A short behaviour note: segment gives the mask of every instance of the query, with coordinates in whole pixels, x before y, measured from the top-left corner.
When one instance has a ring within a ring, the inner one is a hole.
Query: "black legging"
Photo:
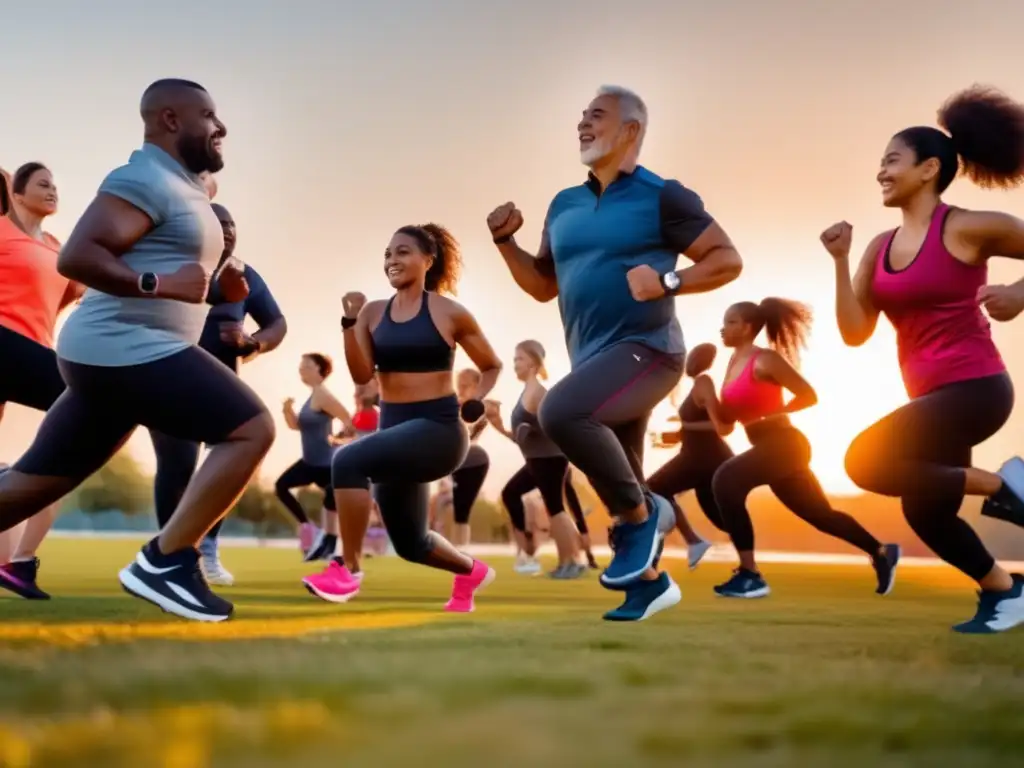
[[[488,455],[478,445],[470,445],[470,456],[474,457],[472,462],[467,461],[472,466],[460,466],[451,476],[453,485],[452,496],[453,519],[456,524],[468,524],[472,510],[488,473],[490,465]]]
[[[339,449],[334,455],[332,465],[332,486],[338,489],[369,489],[372,481],[375,499],[395,553],[408,561],[446,568],[446,561],[435,561],[434,549],[438,537],[428,527],[429,484],[451,474],[463,463],[468,449],[468,435],[459,418],[459,404],[453,396],[436,400],[406,403],[384,403],[381,410],[379,430]]]
[[[295,495],[291,493],[292,489],[316,485],[324,490],[324,496],[323,505],[325,509],[332,511],[336,509],[333,491],[331,487],[331,470],[330,466],[316,467],[300,459],[283,472],[275,483],[275,493],[278,498],[300,525],[308,523],[309,519]]]
[[[156,471],[154,481],[154,495],[156,518],[161,529],[167,524],[178,505],[196,469],[202,444],[173,437],[155,430],[149,430],[156,458]],[[215,537],[219,531],[223,521],[218,521],[208,535]]]
[[[508,512],[514,529],[523,533],[527,533],[525,507],[522,497],[536,489],[539,490],[549,515],[553,517],[558,514],[564,512],[563,495],[580,533],[586,536],[589,532],[580,501],[572,483],[568,460],[563,456],[527,459],[525,465],[512,476],[501,491],[501,498]]]
[[[781,423],[761,422],[746,429],[752,448],[726,462],[716,471],[712,481],[713,492],[734,545],[738,552],[754,551],[754,533],[749,513],[746,507],[746,498],[753,489],[767,484],[779,500],[796,515],[822,532],[847,542],[874,557],[878,555],[880,543],[851,516],[833,509],[809,466],[811,455],[810,445],[805,436],[793,426]]]
[[[678,517],[682,514],[674,496],[694,490],[699,505],[707,518],[715,527],[724,532],[729,532],[712,490],[712,480],[718,468],[734,456],[733,451],[718,434],[710,431],[684,430],[680,452],[659,469],[646,481],[650,491],[669,500]]]
[[[856,485],[867,491],[900,498],[905,518],[918,537],[942,559],[976,580],[980,580],[992,570],[996,562],[972,528],[958,516],[964,497],[965,471],[972,464],[972,448],[996,433],[1008,419],[1014,403],[1013,384],[1005,374],[951,384],[917,398],[880,420],[856,437],[846,455],[846,471]]]

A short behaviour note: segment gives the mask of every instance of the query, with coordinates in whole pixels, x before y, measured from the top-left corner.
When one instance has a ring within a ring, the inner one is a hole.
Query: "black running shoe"
[[[320,530],[316,538],[310,547],[304,554],[303,562],[312,562],[321,560],[330,561],[335,554],[337,545],[337,536]]]
[[[166,612],[192,621],[219,622],[231,617],[234,605],[213,593],[202,574],[199,563],[199,554],[195,549],[189,548],[168,554],[161,553],[154,539],[145,545],[137,555],[134,562],[122,569],[119,576],[123,588],[130,594],[152,603]]]
[[[49,600],[51,596],[37,586],[37,578],[39,563],[38,557],[25,561],[16,561],[0,566],[0,588],[6,589],[25,599],[34,600]]]
[[[1024,527],[1024,506],[1010,489],[1005,486],[994,495],[985,499],[981,509],[981,514],[988,517]]]
[[[895,573],[901,554],[901,546],[894,544],[887,544],[883,546],[883,551],[872,558],[872,563],[876,573],[877,581],[876,593],[880,595],[888,595],[892,590],[895,580]]]

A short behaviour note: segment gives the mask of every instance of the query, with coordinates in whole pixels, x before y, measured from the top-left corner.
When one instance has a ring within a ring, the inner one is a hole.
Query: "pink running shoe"
[[[316,526],[308,522],[300,524],[299,531],[299,538],[300,550],[304,553],[309,550],[317,536],[318,531]]]
[[[347,602],[359,592],[361,586],[363,574],[354,575],[344,566],[335,561],[331,561],[323,571],[303,578],[302,583],[310,593],[328,602],[339,603]]]
[[[474,596],[476,592],[491,583],[497,574],[494,570],[481,561],[474,560],[472,571],[467,575],[455,575],[452,596],[445,607],[445,611],[469,613],[474,611]]]

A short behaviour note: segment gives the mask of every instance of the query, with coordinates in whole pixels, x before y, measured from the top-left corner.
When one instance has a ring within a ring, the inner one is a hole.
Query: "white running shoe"
[[[522,554],[517,556],[514,566],[514,572],[521,575],[538,575],[542,570],[542,566],[536,558]]]

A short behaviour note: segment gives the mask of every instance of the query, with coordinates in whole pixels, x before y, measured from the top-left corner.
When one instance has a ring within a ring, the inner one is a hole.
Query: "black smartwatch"
[[[343,316],[341,319],[341,326],[342,330],[347,330],[353,328],[357,323],[357,318]]]
[[[151,272],[146,272],[139,275],[137,286],[140,293],[147,296],[154,296],[157,291],[159,283],[157,275]]]
[[[676,272],[671,271],[661,275],[660,282],[667,295],[677,295],[682,286],[682,280]]]

